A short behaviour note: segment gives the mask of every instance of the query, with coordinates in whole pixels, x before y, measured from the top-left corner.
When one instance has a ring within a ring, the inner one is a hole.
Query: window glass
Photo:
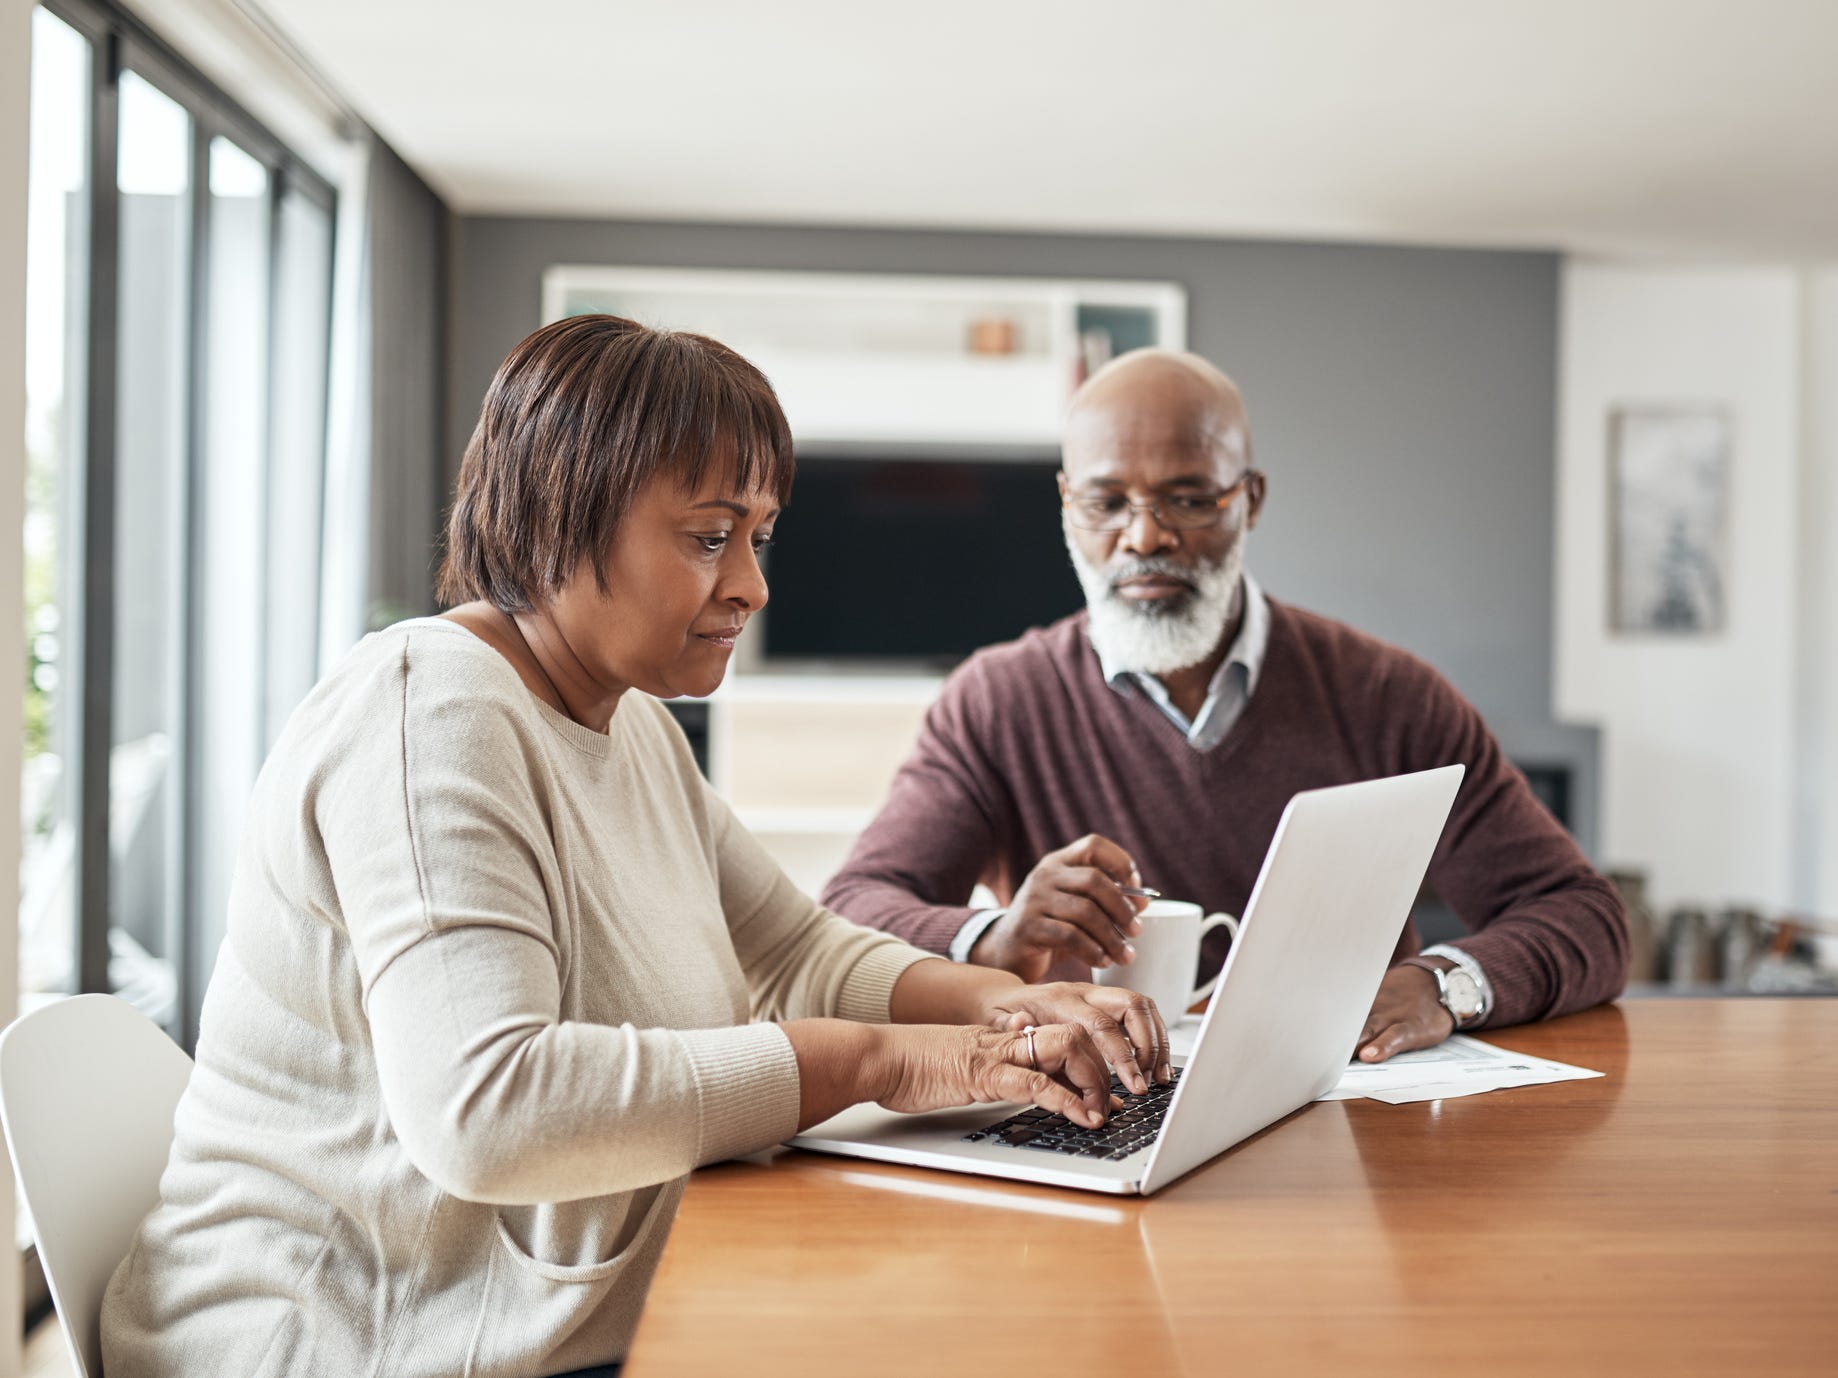
[[[225,928],[232,874],[246,808],[265,747],[262,736],[266,495],[269,463],[268,416],[271,213],[268,171],[226,138],[216,137],[209,143],[209,223],[205,317],[203,431],[194,539],[197,574],[193,611],[197,620],[194,700],[200,729],[192,757],[198,773],[192,860],[196,869],[193,989],[202,992]]]
[[[184,874],[180,850],[186,827],[181,750],[185,729],[186,617],[189,448],[193,121],[180,104],[131,70],[120,79],[118,171],[120,241],[117,308],[113,689],[109,779],[110,896],[110,986],[153,1019],[176,1029]]]
[[[268,500],[267,662],[262,746],[271,747],[291,711],[316,682],[326,433],[333,221],[330,211],[300,193],[291,190],[282,197],[277,249],[270,473]]]
[[[20,1008],[75,987],[77,805],[73,775],[80,728],[81,508],[86,390],[91,48],[83,36],[41,8],[34,13],[29,158],[26,313],[26,493],[24,528],[26,646],[23,765],[21,782],[22,858],[19,923]]]

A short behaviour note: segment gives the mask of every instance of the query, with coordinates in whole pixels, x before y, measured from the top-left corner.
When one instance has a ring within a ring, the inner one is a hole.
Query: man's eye
[[[1106,496],[1091,496],[1080,499],[1081,508],[1095,515],[1111,515],[1123,510],[1126,505],[1125,500],[1119,496],[1110,495]]]
[[[1209,510],[1216,506],[1216,500],[1188,495],[1174,495],[1165,500],[1171,510],[1188,514],[1198,514]]]

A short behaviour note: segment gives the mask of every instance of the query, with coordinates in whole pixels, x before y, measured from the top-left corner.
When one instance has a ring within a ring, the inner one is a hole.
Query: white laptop
[[[1189,1056],[1175,1059],[1177,1082],[1143,1097],[1125,1096],[1126,1109],[1096,1132],[1025,1106],[986,1104],[921,1114],[895,1113],[870,1104],[853,1107],[790,1140],[793,1145],[825,1153],[1120,1194],[1150,1194],[1331,1089],[1345,1069],[1449,813],[1465,768],[1455,765],[1407,775],[1298,793],[1284,811]]]

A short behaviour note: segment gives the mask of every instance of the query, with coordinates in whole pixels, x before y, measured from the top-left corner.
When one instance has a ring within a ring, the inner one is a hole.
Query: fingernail
[[[1135,954],[1135,950],[1132,944],[1127,942],[1123,945],[1124,959],[1127,962],[1133,961]]]
[[[1142,930],[1142,923],[1140,918],[1132,918],[1127,931],[1132,935],[1140,934]]]
[[[1101,956],[1097,964],[1100,969],[1109,968],[1112,964],[1108,956]]]

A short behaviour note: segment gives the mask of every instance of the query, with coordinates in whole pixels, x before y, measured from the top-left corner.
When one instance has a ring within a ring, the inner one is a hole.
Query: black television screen
[[[1084,605],[1061,535],[1055,464],[1050,460],[946,460],[800,456],[790,505],[779,520],[767,567],[771,603],[766,612],[764,654],[769,659],[898,661],[951,666],[979,648],[1057,619]]]

